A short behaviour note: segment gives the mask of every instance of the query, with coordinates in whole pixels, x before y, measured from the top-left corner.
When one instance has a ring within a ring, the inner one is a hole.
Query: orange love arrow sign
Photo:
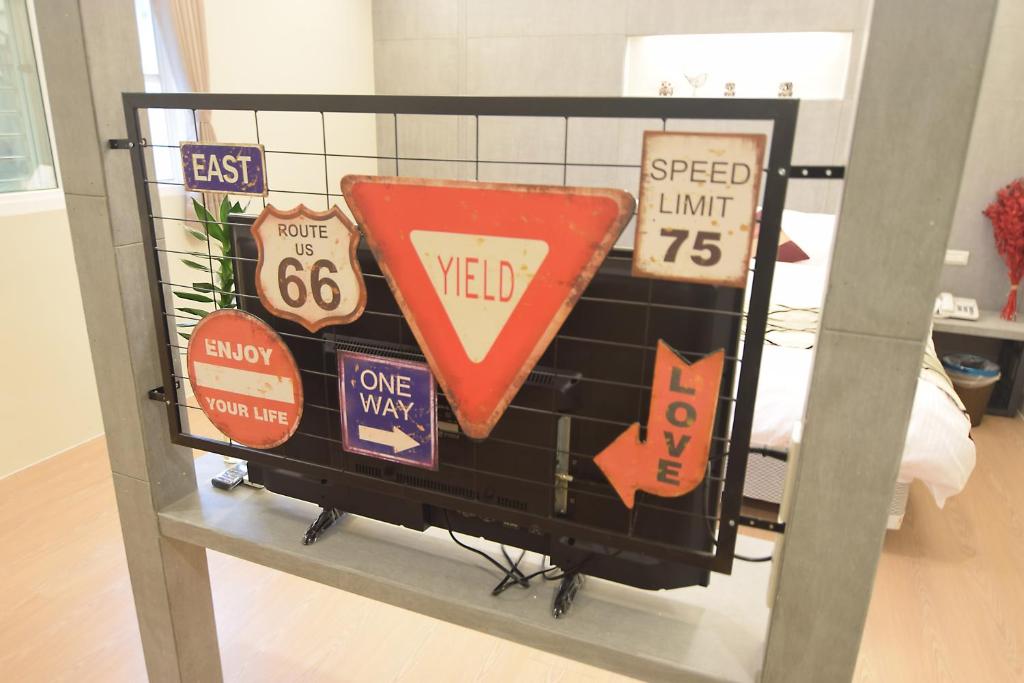
[[[721,349],[691,365],[675,353],[667,343],[658,340],[648,424],[648,437],[646,443],[639,440],[640,423],[632,424],[596,457],[595,461],[628,508],[634,508],[636,490],[641,490],[662,497],[677,497],[692,491],[704,478],[719,395],[725,355]]]

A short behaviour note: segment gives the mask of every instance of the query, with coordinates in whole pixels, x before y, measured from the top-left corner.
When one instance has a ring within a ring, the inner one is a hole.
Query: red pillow
[[[809,260],[809,255],[794,241],[784,231],[780,229],[779,245],[776,257],[777,262],[794,263]],[[759,210],[756,215],[756,222],[752,247],[752,253],[756,256],[761,214]]]
[[[778,248],[777,257],[778,262],[794,263],[810,259],[808,254],[784,232],[780,232],[780,243]]]

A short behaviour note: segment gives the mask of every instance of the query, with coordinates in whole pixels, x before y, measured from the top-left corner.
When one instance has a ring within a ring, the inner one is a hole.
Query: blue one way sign
[[[436,394],[434,378],[426,364],[410,362],[349,352],[338,352],[338,363],[344,450],[431,469],[437,469],[436,422]]]

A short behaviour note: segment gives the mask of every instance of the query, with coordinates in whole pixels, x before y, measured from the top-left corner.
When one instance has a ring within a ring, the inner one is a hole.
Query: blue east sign
[[[410,362],[350,352],[338,352],[338,362],[343,444],[347,451],[431,469],[437,469],[436,420],[436,392],[434,379],[427,364]]]
[[[251,145],[185,142],[180,145],[180,150],[184,182],[187,190],[194,191],[266,196],[268,190],[266,181],[264,151],[261,145]]]

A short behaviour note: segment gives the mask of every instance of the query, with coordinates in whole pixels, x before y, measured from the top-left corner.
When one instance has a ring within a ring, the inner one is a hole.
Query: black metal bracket
[[[163,386],[158,386],[148,391],[147,395],[150,400],[166,403],[170,403]],[[174,380],[174,386],[176,390],[180,388],[180,380]]]
[[[767,447],[751,446],[748,452],[759,454],[763,456],[786,462],[788,461],[788,451],[779,449],[775,449]]]
[[[315,521],[312,523],[304,534],[302,540],[303,545],[310,545],[316,542],[324,531],[333,525],[343,514],[338,508],[332,507],[328,508],[324,506]]]
[[[779,169],[780,174],[787,175],[792,179],[843,179],[845,175],[845,166],[791,166],[787,169]]]
[[[129,139],[123,138],[125,139],[108,139],[108,145],[110,149],[134,149],[135,143]]]
[[[552,606],[552,613],[554,618],[558,619],[565,615],[571,607],[579,591],[583,586],[585,579],[584,575],[576,571],[566,573],[554,595]]]
[[[738,521],[741,526],[750,527],[773,532],[781,534],[785,532],[786,525],[784,522],[774,521],[744,515],[740,515]]]

